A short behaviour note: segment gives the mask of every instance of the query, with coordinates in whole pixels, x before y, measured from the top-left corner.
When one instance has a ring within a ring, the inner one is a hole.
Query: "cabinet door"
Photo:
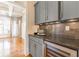
[[[38,1],[35,5],[35,20],[36,22],[34,23],[38,24],[46,22],[45,21],[45,2],[43,1],[39,2]]]
[[[38,24],[40,23],[40,5],[38,1],[35,5],[35,23]]]
[[[34,40],[33,37],[30,36],[29,39],[30,39],[29,42],[30,40],[29,44],[30,48],[29,46],[30,52],[33,57],[36,56],[35,53],[36,50],[34,49],[36,49],[35,44],[36,43],[32,40]]]
[[[45,21],[46,16],[45,11],[46,6],[45,5],[46,2],[45,1],[41,1],[40,3],[39,1],[40,7],[40,23],[44,23]]]
[[[33,57],[33,49],[34,51],[32,40],[30,40],[30,52]]]
[[[31,44],[31,53],[34,58],[36,55],[35,51],[36,53],[36,45],[34,41],[32,41]]]
[[[37,43],[36,46],[36,57],[43,57],[42,47],[43,46]]]
[[[34,46],[31,35],[29,38],[29,50],[31,55],[33,55],[33,50],[34,50],[33,46]]]
[[[43,39],[41,39],[34,37],[30,37],[30,52],[33,57],[43,57],[44,55],[44,44],[42,40]]]
[[[47,8],[46,6],[47,10],[46,8],[47,12],[48,17],[47,18],[49,19],[46,19],[46,22],[55,21],[59,20],[58,19],[58,1],[49,1],[46,3],[47,5],[46,4]]]
[[[62,14],[62,20],[70,19],[75,18],[79,18],[79,2],[77,1],[63,1],[65,2],[61,2],[61,8],[62,12],[61,10]]]

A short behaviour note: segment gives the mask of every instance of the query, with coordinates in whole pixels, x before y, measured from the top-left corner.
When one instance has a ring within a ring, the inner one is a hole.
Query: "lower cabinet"
[[[38,44],[36,46],[36,57],[42,57],[44,52],[42,52],[42,45]]]
[[[74,50],[76,49],[69,48],[65,46],[60,45],[55,43],[51,43],[47,41],[43,41],[43,39],[31,36],[28,38],[30,39],[29,43],[30,47],[29,45],[30,55],[31,53],[32,57],[45,57],[43,56],[50,57],[78,57],[79,55],[79,50]]]
[[[30,54],[34,57],[44,57],[44,44],[42,39],[30,36],[30,42],[29,40],[30,44],[29,42],[30,48],[29,46],[30,52]]]
[[[36,44],[34,43],[35,42],[30,40],[30,52],[32,56],[37,56],[35,54],[36,48]]]

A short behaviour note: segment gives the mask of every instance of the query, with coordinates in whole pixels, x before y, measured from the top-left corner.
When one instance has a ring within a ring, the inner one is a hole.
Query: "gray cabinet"
[[[49,2],[45,1],[40,1],[42,2],[37,2],[35,5],[35,18],[36,22],[34,23],[38,24],[52,21],[57,21],[58,19],[58,1],[49,1],[51,2],[47,1]]]
[[[43,55],[42,56],[43,51],[42,50],[42,46],[40,44],[36,44],[36,57],[42,57]]]
[[[62,1],[60,4],[62,5],[59,5],[59,2],[57,1],[40,1],[42,2],[37,2],[35,5],[35,16],[36,24],[45,23],[46,22],[57,21],[59,18],[60,16],[61,20],[73,19],[74,18],[79,18],[79,2],[77,1]],[[61,8],[60,9],[60,7],[61,7]]]
[[[58,1],[49,1],[45,4],[48,4],[46,6],[47,10],[46,8],[47,12],[47,18],[49,19],[46,19],[46,22],[57,21],[58,19]]]
[[[30,48],[30,54],[34,57],[43,57],[44,55],[44,44],[42,39],[31,36],[30,37],[30,41],[29,46],[30,44],[29,50]]]
[[[68,19],[79,18],[79,2],[77,1],[65,1],[61,2],[61,19],[64,20]]]
[[[29,47],[31,55],[34,56],[35,56],[35,52],[36,50],[35,51],[36,46],[34,41],[32,40],[30,40],[30,44],[29,42],[30,47]],[[33,38],[30,37],[30,39],[33,39]],[[31,43],[32,43],[32,44],[31,45]]]
[[[31,41],[32,45],[31,43],[31,50],[32,56],[35,56],[35,53],[34,53],[36,50],[36,45],[34,41]]]
[[[37,2],[35,6],[35,23],[38,24],[40,23],[40,4]]]
[[[45,3],[47,2],[42,1],[40,3],[39,1],[40,7],[40,23],[44,23],[45,21],[46,16],[45,11],[46,13],[46,8]]]
[[[45,11],[45,2],[43,1],[44,2],[40,1],[42,2],[37,2],[35,5],[35,20],[36,22],[34,23],[39,24],[45,22],[45,14],[46,16]]]

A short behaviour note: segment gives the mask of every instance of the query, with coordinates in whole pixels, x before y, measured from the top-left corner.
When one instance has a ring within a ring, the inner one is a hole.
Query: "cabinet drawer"
[[[38,42],[38,38],[31,36],[31,40],[37,42]]]
[[[32,40],[40,44],[44,43],[43,42],[43,39],[42,39],[35,37],[31,37],[31,41]]]
[[[43,42],[43,39],[38,38],[34,37],[34,41],[40,44],[44,43]]]

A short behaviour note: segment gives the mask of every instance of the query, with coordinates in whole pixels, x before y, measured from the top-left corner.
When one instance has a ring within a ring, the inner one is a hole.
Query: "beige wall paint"
[[[35,25],[35,11],[34,6],[35,2],[33,1],[29,1],[27,2],[28,6],[28,34],[34,34],[32,33],[37,32],[38,25]]]

